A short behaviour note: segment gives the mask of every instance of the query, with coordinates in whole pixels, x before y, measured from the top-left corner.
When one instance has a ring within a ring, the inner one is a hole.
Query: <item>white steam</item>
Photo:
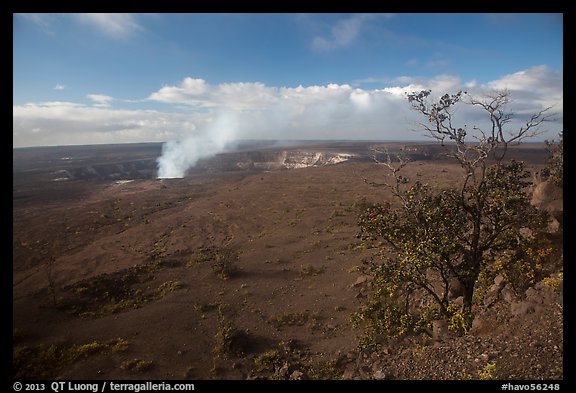
[[[234,141],[238,128],[235,116],[231,113],[223,113],[218,116],[213,123],[208,125],[204,131],[200,133],[194,134],[180,141],[170,141],[164,144],[162,150],[162,155],[157,159],[158,167],[158,178],[183,178],[187,170],[195,165],[200,159],[212,156],[225,150],[227,146]]]
[[[179,86],[166,86],[149,96],[151,100],[190,107],[194,125],[192,134],[184,135],[180,140],[167,142],[163,147],[162,155],[158,160],[158,178],[183,178],[187,170],[197,164],[198,160],[212,156],[222,151],[233,142],[240,139],[270,139],[277,140],[294,139],[355,139],[369,127],[382,122],[382,116],[393,125],[403,121],[405,114],[403,98],[382,90],[367,91],[347,85],[330,84],[323,86],[269,87],[259,83],[242,83],[210,85],[199,79],[185,78]],[[381,108],[374,112],[375,107]]]

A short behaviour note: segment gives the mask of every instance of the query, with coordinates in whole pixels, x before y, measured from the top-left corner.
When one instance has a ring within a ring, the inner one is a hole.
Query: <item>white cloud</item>
[[[406,94],[413,92],[424,90],[432,90],[433,94],[437,94],[452,93],[462,89],[462,85],[460,80],[458,77],[449,75],[441,75],[430,79],[422,78],[415,78],[404,76],[400,77],[395,80],[398,84],[397,86],[386,87],[383,90],[400,97],[405,97]]]
[[[317,35],[312,39],[311,46],[315,51],[324,52],[329,51],[349,46],[355,42],[361,34],[362,30],[367,28],[368,23],[373,20],[383,17],[388,18],[392,16],[392,14],[354,14],[348,18],[337,21],[334,25],[329,28],[329,32],[324,35]]]
[[[179,138],[184,134],[188,134],[196,128],[195,119],[189,115],[173,113],[167,113],[149,110],[131,110],[103,108],[83,105],[75,103],[54,101],[13,106],[13,143],[15,147],[26,146],[110,143],[137,142],[146,141],[162,141]],[[198,124],[202,124],[201,118]]]
[[[366,91],[359,89],[354,90],[350,95],[350,99],[360,110],[367,111],[367,110],[371,109],[371,103],[372,101],[370,93]]]
[[[39,27],[45,34],[55,35],[53,27],[63,20],[60,18],[69,18],[83,25],[88,26],[94,29],[99,33],[114,39],[125,39],[129,38],[138,32],[144,30],[140,23],[138,23],[136,14],[124,13],[68,13],[62,14],[40,13],[22,13],[14,15],[19,18],[28,21]]]
[[[527,89],[534,89],[555,90],[562,88],[563,78],[560,72],[552,70],[548,67],[544,65],[539,65],[511,74],[505,76],[497,80],[487,83],[487,87],[494,89],[507,89],[513,91],[521,91]]]
[[[110,106],[110,102],[114,100],[114,98],[110,96],[99,94],[88,94],[87,97],[88,98],[94,102],[93,106],[102,107],[108,107]]]
[[[144,141],[185,140],[191,135],[201,137],[204,141],[246,139],[421,139],[422,134],[408,132],[425,119],[410,109],[405,94],[430,88],[435,96],[465,90],[476,96],[495,88],[509,88],[514,99],[509,108],[521,118],[525,113],[535,113],[547,106],[554,105],[553,109],[562,119],[562,73],[540,66],[504,76],[497,80],[482,84],[474,80],[464,81],[453,75],[441,75],[431,78],[404,76],[386,81],[382,78],[382,88],[363,89],[347,84],[335,84],[287,87],[269,86],[262,83],[247,82],[211,84],[202,79],[189,77],[172,86],[165,86],[149,94],[145,103],[148,107],[158,101],[171,107],[171,111],[118,109],[110,107],[113,97],[101,94],[86,95],[94,104],[88,105],[65,101],[31,103],[13,107],[14,146],[53,144],[138,142]],[[459,110],[457,121],[470,125],[482,118],[466,107]],[[551,124],[550,131],[557,133],[562,127],[562,123]],[[223,117],[235,120],[222,123]],[[143,100],[133,100],[134,106]],[[220,141],[210,146],[221,146]]]
[[[81,14],[72,14],[75,20],[83,24],[89,25],[94,28],[99,32],[113,38],[125,39],[131,36],[138,31],[142,30],[142,26],[138,23],[134,14],[124,13],[85,13]]]
[[[25,20],[30,22],[34,24],[42,31],[47,34],[54,34],[52,30],[53,18],[54,20],[54,14],[46,13],[15,13],[14,16],[21,19],[21,20]]]
[[[509,90],[517,106],[521,106],[526,108],[521,112],[529,112],[534,109],[534,104],[538,104],[541,108],[552,107],[554,112],[563,112],[563,76],[561,72],[553,70],[544,65],[540,65],[508,75],[490,82],[482,86],[483,90]]]
[[[65,90],[66,86],[61,84],[56,84],[53,89],[56,90]]]
[[[168,103],[174,103],[198,107],[210,108],[215,107],[223,107],[240,110],[244,109],[249,110],[254,110],[267,107],[275,101],[275,89],[268,87],[261,83],[226,83],[215,86],[208,85],[204,80],[187,77],[181,82],[179,86],[166,86],[148,96],[150,100]]]
[[[420,61],[416,58],[412,58],[405,62],[406,65],[410,67],[415,67],[419,65],[420,63]]]

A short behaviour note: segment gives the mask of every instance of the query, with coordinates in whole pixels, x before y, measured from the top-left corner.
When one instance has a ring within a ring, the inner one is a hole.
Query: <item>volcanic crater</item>
[[[404,154],[414,161],[405,169],[408,177],[442,187],[458,181],[462,169],[445,155],[445,148],[434,144],[342,141],[284,145],[268,143],[239,145],[235,149],[198,162],[182,179],[157,179],[157,161],[162,145],[147,144],[14,149],[13,165],[13,311],[14,377],[22,378],[99,379],[250,379],[276,375],[325,379],[374,378],[375,371],[350,373],[350,364],[361,364],[355,351],[357,331],[351,327],[350,315],[362,304],[365,294],[355,268],[374,251],[364,249],[358,239],[357,217],[363,204],[392,198],[387,189],[367,184],[387,181],[386,171],[376,162],[386,159],[385,151]],[[543,145],[517,148],[513,153],[537,171],[546,163]],[[475,373],[474,362],[462,366],[462,372]],[[552,372],[542,377],[559,377]],[[409,378],[406,372],[395,377]]]

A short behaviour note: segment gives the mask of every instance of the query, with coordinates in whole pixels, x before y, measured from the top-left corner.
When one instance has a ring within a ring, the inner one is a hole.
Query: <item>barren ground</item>
[[[391,198],[385,189],[368,185],[362,180],[385,181],[385,169],[373,162],[351,161],[328,166],[268,171],[249,170],[201,172],[175,180],[137,179],[130,182],[96,179],[53,181],[55,169],[44,163],[41,169],[15,166],[13,186],[13,336],[15,350],[65,348],[93,343],[82,355],[51,371],[50,377],[66,379],[241,379],[272,376],[274,370],[287,377],[300,370],[305,377],[340,378],[451,379],[472,375],[490,360],[498,363],[499,376],[505,379],[562,379],[562,292],[547,291],[540,309],[521,318],[505,310],[499,314],[487,309],[483,330],[449,343],[437,343],[426,351],[392,352],[367,359],[355,353],[357,330],[352,329],[350,317],[363,300],[354,267],[370,254],[356,238],[358,209],[363,201],[376,202]],[[408,177],[442,187],[460,179],[460,167],[451,161],[437,159],[413,162],[405,169]],[[216,262],[231,270],[228,278],[221,277],[215,269]],[[540,168],[543,160],[535,154],[533,168]],[[446,359],[441,371],[432,359]],[[21,376],[38,377],[31,371],[19,370]],[[538,321],[544,325],[523,338]],[[274,353],[283,359],[274,365]],[[498,329],[485,328],[493,322]],[[150,151],[139,157],[150,158]]]

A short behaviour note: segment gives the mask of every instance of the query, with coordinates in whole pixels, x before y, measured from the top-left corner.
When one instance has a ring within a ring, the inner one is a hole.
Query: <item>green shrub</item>
[[[121,369],[138,373],[142,373],[149,370],[153,367],[154,362],[151,360],[144,360],[134,358],[136,359],[127,360],[123,362],[120,366]]]
[[[272,350],[263,353],[254,359],[255,368],[257,372],[268,372],[273,373],[279,368],[283,365],[283,360],[280,354],[277,350]]]
[[[491,380],[496,379],[496,364],[494,363],[487,363],[482,370],[478,370],[477,373],[480,380]]]
[[[31,346],[16,346],[13,351],[13,375],[14,379],[53,379],[63,370],[70,365],[88,357],[106,350],[110,348],[112,344],[105,344],[94,341],[89,343],[79,345],[75,344],[71,345],[59,344]]]
[[[200,250],[194,254],[192,256],[187,264],[188,267],[192,267],[196,264],[201,263],[209,263],[214,273],[219,277],[224,280],[228,279],[237,273],[238,269],[236,263],[239,258],[238,252],[230,248],[225,248],[209,247]]]

